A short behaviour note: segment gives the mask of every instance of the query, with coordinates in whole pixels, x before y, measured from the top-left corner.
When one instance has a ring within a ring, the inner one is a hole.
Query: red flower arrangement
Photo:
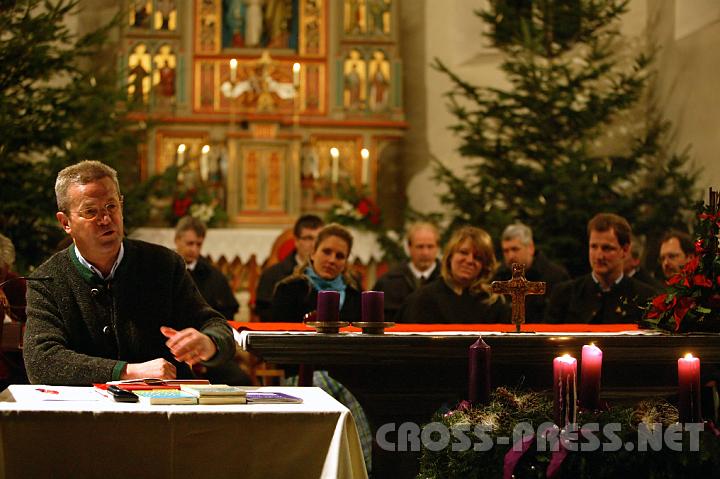
[[[695,257],[686,263],[682,270],[667,281],[666,291],[652,299],[648,307],[644,322],[648,326],[673,332],[712,331],[720,331],[720,256],[718,250],[718,234],[720,234],[720,194],[710,189],[709,203],[698,203],[698,222],[696,229]]]

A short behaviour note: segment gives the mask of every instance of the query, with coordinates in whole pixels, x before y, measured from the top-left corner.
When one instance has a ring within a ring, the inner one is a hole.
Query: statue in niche
[[[132,10],[132,14],[131,23],[132,27],[139,28],[149,28],[149,21],[151,14],[151,7],[146,0],[137,0],[134,4]]]
[[[346,106],[352,109],[357,109],[362,106],[361,91],[361,79],[357,68],[357,64],[352,64],[350,71],[345,75],[345,88],[348,94],[348,102]]]
[[[260,46],[263,30],[263,19],[262,6],[263,0],[245,0],[245,31],[244,42],[246,47],[256,47]]]
[[[214,14],[206,14],[201,16],[200,25],[200,39],[201,49],[204,51],[215,51],[215,36],[216,20]]]
[[[345,33],[354,34],[359,34],[365,31],[364,13],[365,7],[365,0],[346,0],[345,7],[345,27],[344,29]]]
[[[293,0],[266,0],[265,15],[265,35],[266,41],[264,46],[271,48],[294,48],[290,41],[290,36],[293,20]]]
[[[344,63],[344,86],[343,103],[345,107],[352,110],[363,109],[366,96],[366,83],[367,77],[366,64],[360,57],[360,52],[357,50],[352,50]]]
[[[369,106],[372,111],[380,111],[386,109],[388,105],[389,88],[390,84],[389,77],[389,64],[384,58],[384,53],[377,51],[374,55],[374,59],[370,66],[370,93]]]
[[[214,99],[214,65],[208,61],[201,64],[201,77],[200,100],[200,105],[203,107],[212,107]]]
[[[150,88],[150,78],[151,60],[150,56],[147,52],[147,47],[143,44],[138,44],[128,58],[128,65],[129,69],[128,76],[128,92],[133,103],[140,105],[146,103],[146,96],[149,92]]]
[[[310,54],[319,53],[320,32],[319,25],[317,20],[313,19],[306,24],[305,31],[306,44],[305,45],[306,53]]]
[[[132,102],[138,104],[142,104],[145,102],[144,79],[148,76],[148,72],[143,67],[139,61],[136,65],[131,68],[129,72],[130,82],[132,89]]]
[[[391,7],[390,0],[368,0],[369,2],[368,7],[372,24],[372,28],[371,30],[373,34],[384,34],[389,33],[389,24],[386,25],[385,18],[385,14],[390,11]]]
[[[161,21],[159,29],[168,31],[170,28],[170,18],[171,14],[175,11],[176,7],[174,0],[157,0],[157,10],[160,15]]]
[[[172,98],[175,94],[175,69],[171,67],[167,58],[159,71],[160,79],[158,84],[160,95],[167,98]]]

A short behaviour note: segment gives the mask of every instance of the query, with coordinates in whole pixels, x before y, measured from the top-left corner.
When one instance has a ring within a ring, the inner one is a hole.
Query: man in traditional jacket
[[[589,221],[587,229],[589,238],[589,260],[592,273],[558,284],[553,290],[546,312],[546,321],[558,323],[587,323],[598,324],[639,322],[643,313],[642,308],[654,294],[654,290],[644,283],[624,275],[623,268],[625,259],[630,253],[631,228],[627,220],[615,214],[607,213],[599,213]]]
[[[320,230],[324,225],[322,219],[316,215],[308,214],[298,218],[293,227],[293,233],[295,245],[295,249],[281,261],[262,272],[258,282],[255,301],[255,312],[264,323],[272,320],[271,310],[273,297],[276,284],[293,273],[296,267],[306,262],[313,251],[315,241]]]
[[[501,235],[501,244],[504,262],[493,277],[494,281],[506,281],[512,278],[512,263],[525,264],[525,276],[528,281],[540,281],[546,283],[546,291],[544,295],[530,295],[526,297],[526,322],[531,323],[543,322],[547,301],[555,284],[571,279],[568,273],[563,266],[548,259],[540,250],[535,248],[532,231],[528,226],[521,223],[516,223],[507,226]]]
[[[58,207],[57,220],[74,241],[69,247],[53,256],[34,272],[36,280],[28,283],[27,324],[24,339],[24,357],[29,380],[33,383],[78,385],[147,377],[168,379],[192,377],[191,367],[196,364],[212,367],[223,364],[233,356],[235,347],[231,331],[224,318],[207,304],[195,286],[180,256],[164,247],[124,238],[122,202],[116,171],[99,161],[84,161],[61,170],[57,177],[55,190]]]
[[[410,260],[391,269],[378,280],[372,290],[384,292],[384,306],[385,320],[392,322],[407,297],[418,288],[438,278],[440,274],[440,263],[437,257],[439,250],[439,233],[436,227],[429,223],[420,222],[412,224],[408,229],[407,236],[407,244]]]

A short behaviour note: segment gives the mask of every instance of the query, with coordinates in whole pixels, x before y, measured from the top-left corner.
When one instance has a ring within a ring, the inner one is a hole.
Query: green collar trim
[[[105,281],[100,278],[88,268],[81,263],[76,254],[74,242],[68,248],[70,257],[73,264],[80,275],[88,284],[95,285],[104,285]]]

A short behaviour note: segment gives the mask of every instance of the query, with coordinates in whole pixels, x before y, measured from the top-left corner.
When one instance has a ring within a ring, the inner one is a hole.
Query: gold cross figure
[[[532,282],[527,280],[524,276],[525,264],[512,263],[512,278],[508,281],[492,281],[491,288],[494,293],[511,295],[512,307],[512,320],[516,327],[517,332],[521,332],[521,326],[525,321],[525,296],[544,294],[546,290],[546,282]]]

